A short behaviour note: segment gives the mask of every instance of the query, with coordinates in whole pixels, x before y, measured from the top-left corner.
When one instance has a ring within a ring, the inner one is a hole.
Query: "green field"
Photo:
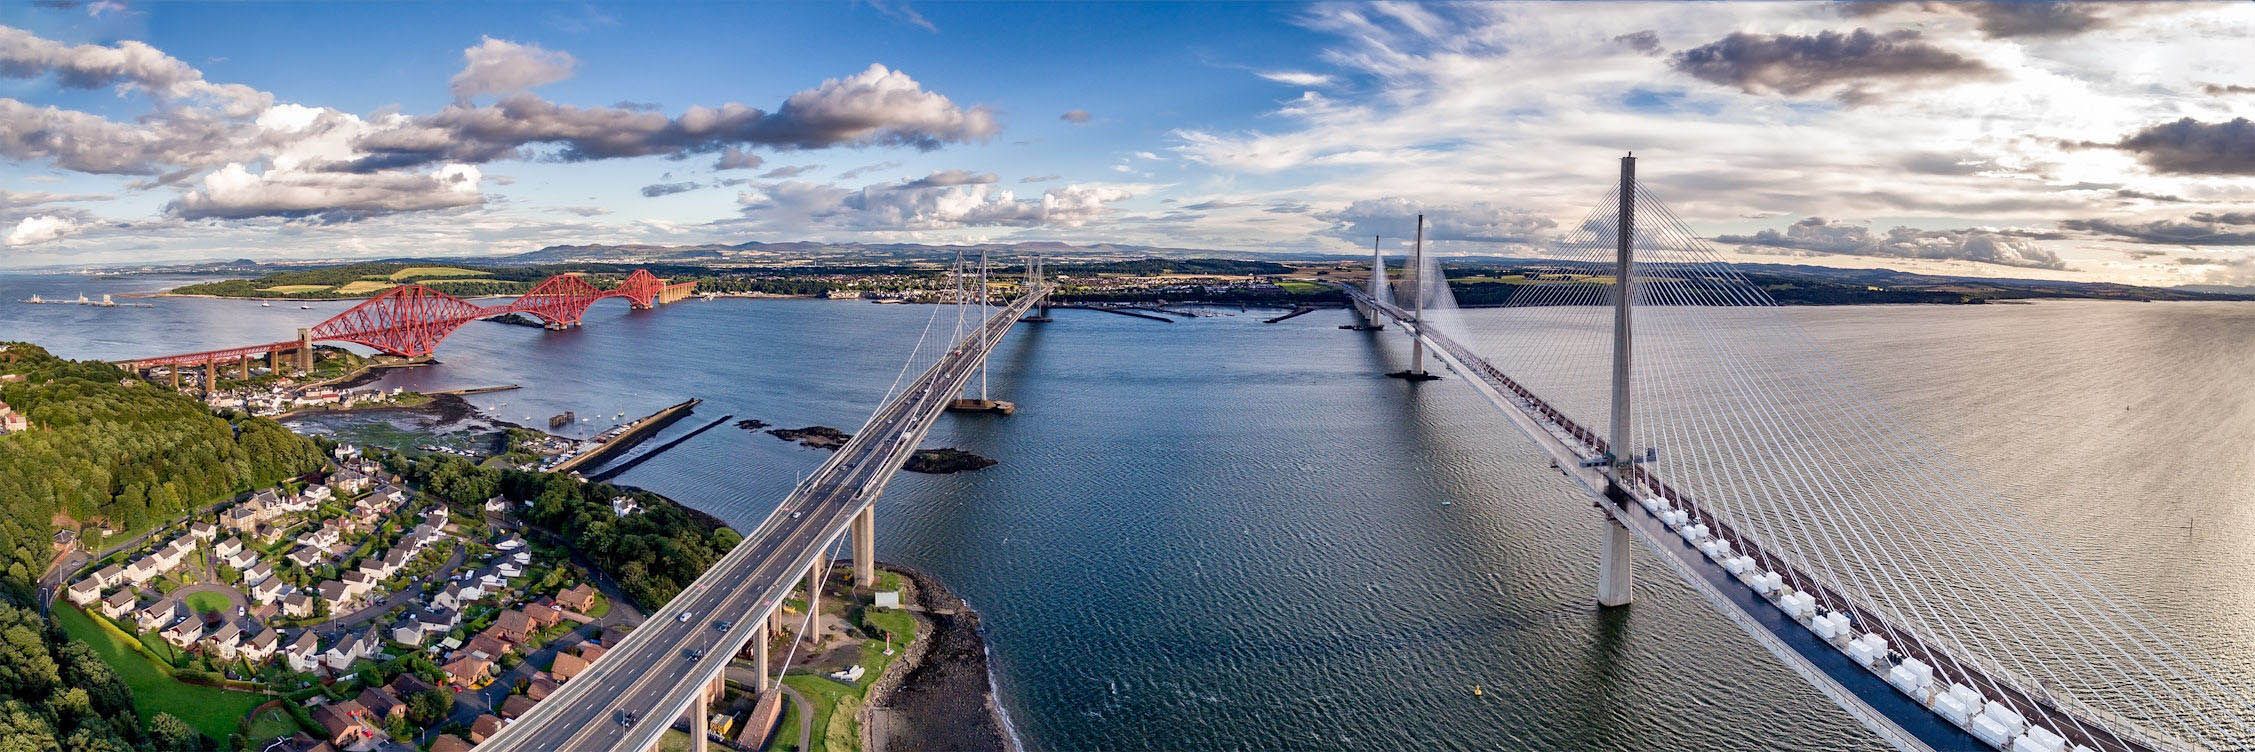
[[[263,292],[270,292],[284,294],[319,292],[331,289],[326,285],[302,284],[295,285],[281,285],[259,289]]]
[[[87,645],[103,658],[132,690],[137,709],[144,723],[160,712],[172,714],[215,740],[225,740],[239,729],[241,720],[252,710],[269,699],[263,695],[183,683],[172,678],[164,668],[134,648],[132,641],[96,623],[95,618],[75,606],[60,603],[53,616],[71,638]]]
[[[475,277],[488,276],[489,272],[454,267],[434,266],[414,266],[400,269],[391,273],[388,278],[395,283],[416,279],[455,277]]]
[[[396,286],[392,283],[383,281],[356,280],[339,287],[334,291],[340,295],[360,295],[387,289]]]
[[[252,719],[249,730],[249,740],[256,743],[290,735],[298,731],[298,725],[288,712],[280,708],[271,708],[261,713]]]
[[[198,613],[213,613],[222,612],[228,609],[232,602],[223,594],[216,592],[204,591],[191,594],[186,598],[186,602],[190,609]]]
[[[1325,292],[1329,290],[1329,286],[1314,282],[1301,280],[1284,280],[1276,283],[1278,287],[1292,294],[1312,294]]]

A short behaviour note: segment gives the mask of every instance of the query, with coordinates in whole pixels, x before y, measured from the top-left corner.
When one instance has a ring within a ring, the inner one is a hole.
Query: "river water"
[[[1602,613],[1591,602],[1595,513],[1490,406],[1455,379],[1416,386],[1376,376],[1406,365],[1402,339],[1337,330],[1348,314],[1329,310],[1266,326],[1259,311],[1162,323],[1086,311],[1059,311],[1055,323],[1020,326],[995,350],[991,390],[1021,407],[1014,417],[950,416],[926,444],[964,448],[1002,461],[991,469],[949,476],[901,475],[878,506],[879,556],[933,572],[985,615],[999,694],[1023,740],[1037,749],[1880,749],[1876,740],[1639,552],[1637,604]],[[1785,312],[1910,422],[1976,467],[1999,467],[1995,490],[2046,525],[2095,583],[2133,603],[2204,605],[2163,609],[2164,628],[2193,634],[2236,670],[2255,670],[2255,580],[2215,575],[2255,570],[2255,305],[2060,302],[2010,306],[1796,308]],[[706,402],[656,442],[728,413],[784,426],[858,426],[890,386],[934,309],[849,302],[720,300],[639,312],[605,301],[570,333],[477,322],[444,343],[437,366],[393,372],[379,383],[423,390],[521,383],[527,388],[469,398],[500,418],[538,425],[564,409],[592,419],[562,431],[585,435],[693,396]],[[346,306],[165,298],[150,308],[30,307],[15,300],[160,289],[182,279],[0,276],[0,339],[31,339],[66,357],[110,358],[279,339]],[[740,524],[756,524],[823,453],[724,425],[618,477]]]

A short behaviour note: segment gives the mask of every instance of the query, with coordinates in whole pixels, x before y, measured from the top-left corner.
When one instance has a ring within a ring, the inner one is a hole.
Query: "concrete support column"
[[[757,693],[763,695],[770,690],[770,648],[771,636],[769,628],[770,619],[764,618],[757,621],[752,638],[754,643],[754,665],[757,676],[754,689]]]
[[[708,741],[709,733],[707,722],[710,715],[707,693],[699,692],[687,711],[690,741],[689,752],[708,752]]]
[[[810,645],[819,643],[820,596],[822,583],[829,566],[825,556],[819,554],[807,574],[807,618],[801,637]]]
[[[171,385],[174,390],[179,390],[181,386],[181,368],[177,363],[168,367],[171,375]]]
[[[239,359],[239,371],[241,380],[248,381],[251,377],[251,356],[245,355]]]
[[[215,360],[207,360],[204,365],[205,369],[204,392],[207,396],[214,393],[216,389],[217,369]]]
[[[864,508],[856,517],[852,525],[852,534],[854,541],[855,583],[858,588],[873,588],[875,584],[874,549],[874,504]]]
[[[1605,531],[1601,546],[1597,594],[1597,600],[1601,606],[1612,607],[1627,605],[1633,601],[1630,551],[1631,547],[1630,533],[1619,521],[1608,515],[1603,520]]]

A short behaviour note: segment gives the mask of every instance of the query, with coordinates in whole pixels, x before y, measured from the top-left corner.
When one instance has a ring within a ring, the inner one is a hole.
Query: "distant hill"
[[[592,263],[652,263],[715,264],[771,262],[780,258],[806,258],[832,262],[846,260],[873,262],[922,261],[952,259],[957,252],[984,249],[998,258],[1039,253],[1054,259],[1112,260],[1141,257],[1170,258],[1278,258],[1273,254],[1105,243],[1079,245],[1053,241],[966,245],[939,245],[908,243],[844,243],[796,241],[775,243],[749,242],[731,245],[711,244],[680,246],[634,245],[559,245],[519,254],[482,259],[486,263],[525,264]]]
[[[2195,284],[2177,286],[2173,289],[2205,293],[2244,296],[2255,296],[2255,285],[2229,285]]]
[[[1965,304],[1995,301],[2062,298],[2138,301],[2255,300],[2255,294],[2075,281],[1930,275],[1883,269],[1859,269],[1787,264],[1733,264],[1731,269],[1784,305],[1818,305],[1899,303]],[[1443,263],[1452,278],[1507,274],[1528,269],[1565,270],[1600,276],[1610,273],[1610,264],[1523,258],[1450,258]],[[1496,305],[1506,303],[1517,285],[1494,282],[1452,285],[1454,296],[1463,305]]]

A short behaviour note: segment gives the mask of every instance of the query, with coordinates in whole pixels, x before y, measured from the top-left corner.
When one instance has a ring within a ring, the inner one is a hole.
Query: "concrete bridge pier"
[[[238,362],[239,368],[239,376],[240,380],[247,381],[251,378],[251,364],[252,356],[246,354],[240,358]]]
[[[205,371],[204,375],[203,394],[208,397],[216,392],[217,367],[216,360],[206,360],[204,364]]]
[[[756,693],[763,695],[770,690],[770,645],[771,635],[769,627],[770,618],[762,618],[755,623],[752,639],[754,650],[754,666],[757,677],[754,688]]]
[[[806,576],[807,598],[807,620],[805,626],[801,631],[801,637],[810,645],[819,645],[820,623],[820,597],[822,584],[830,564],[825,554],[818,554]]]
[[[1628,605],[1633,601],[1630,551],[1631,547],[1630,533],[1620,521],[1608,515],[1602,520],[1606,529],[1600,550],[1597,599],[1601,606],[1612,607]]]
[[[872,589],[875,585],[874,548],[874,504],[863,508],[855,517],[851,525],[854,544],[855,580],[856,587],[862,589]]]
[[[690,741],[689,748],[690,752],[708,752],[708,744],[709,730],[707,725],[710,712],[707,692],[699,692],[687,711]]]

